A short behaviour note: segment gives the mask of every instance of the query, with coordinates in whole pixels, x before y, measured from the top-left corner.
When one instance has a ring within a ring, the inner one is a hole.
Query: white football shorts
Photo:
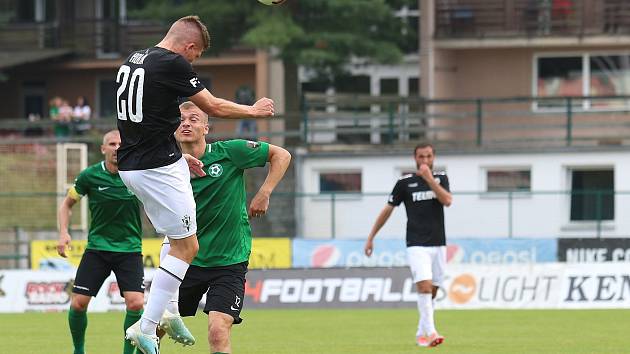
[[[142,170],[119,171],[120,177],[131,192],[143,203],[146,214],[158,233],[174,239],[180,239],[188,237],[197,232],[196,215],[196,207],[190,182],[190,172],[186,161],[183,157],[173,164],[152,169]]]
[[[407,248],[408,263],[411,269],[413,280],[415,283],[422,281],[431,280],[434,286],[442,287],[442,285],[445,272],[446,260],[446,246],[412,246]]]

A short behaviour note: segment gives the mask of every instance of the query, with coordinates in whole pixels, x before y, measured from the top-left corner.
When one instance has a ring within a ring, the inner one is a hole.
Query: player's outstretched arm
[[[378,216],[371,230],[365,245],[364,248],[365,255],[369,257],[372,255],[373,249],[373,241],[378,231],[382,228],[389,218],[394,208],[394,206],[390,204],[386,204]]]
[[[250,203],[249,212],[250,217],[258,217],[264,215],[267,211],[269,203],[269,199],[271,194],[284,175],[290,163],[291,155],[288,151],[283,148],[269,144],[268,162],[270,163],[270,167],[266,179]]]
[[[249,118],[267,118],[274,116],[274,101],[268,98],[261,98],[251,106],[238,104],[230,101],[213,96],[207,89],[205,89],[190,97],[190,100],[210,116],[220,118],[234,119]]]
[[[59,234],[59,238],[57,247],[57,251],[59,255],[63,257],[67,257],[66,252],[67,247],[69,247],[71,241],[71,237],[68,231],[69,223],[71,215],[71,209],[77,201],[70,196],[66,196],[62,202],[59,208],[58,214]]]

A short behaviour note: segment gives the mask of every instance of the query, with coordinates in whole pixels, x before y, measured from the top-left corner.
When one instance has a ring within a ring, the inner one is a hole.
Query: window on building
[[[584,170],[575,169],[571,171],[571,198],[570,221],[596,220],[614,220],[614,170],[612,169]]]
[[[626,95],[630,94],[630,87],[628,87],[628,79],[630,76],[630,56],[626,55],[613,55],[609,56],[590,56],[589,63],[590,72],[589,81],[589,94],[592,96],[605,96]],[[623,108],[625,105],[625,100],[611,100],[597,99],[590,102],[591,107],[596,108]]]
[[[370,76],[364,75],[358,75],[354,76],[348,75],[341,75],[334,78],[334,86],[337,93],[367,94],[370,94]]]
[[[325,93],[329,86],[330,86],[328,82],[322,81],[311,81],[309,82],[304,82],[301,84],[302,88],[302,92],[307,93],[311,92],[320,93]]]
[[[409,78],[408,81],[408,96],[412,97],[417,96],[419,96],[420,91],[419,88],[419,79],[417,78]]]
[[[586,53],[581,55],[557,57],[537,57],[536,62],[536,70],[537,74],[535,91],[535,95],[541,97],[574,96],[613,96],[630,94],[630,87],[627,79],[630,75],[630,55],[599,55]],[[592,109],[628,109],[627,100],[617,99],[603,99],[575,100],[572,107],[585,110]],[[561,108],[566,106],[566,100],[537,101],[537,108]]]
[[[398,78],[384,78],[380,79],[380,90],[382,95],[397,95],[399,92],[399,82]]]
[[[504,169],[489,169],[486,171],[487,189],[488,192],[524,191],[531,191],[531,169],[512,169],[508,170]]]
[[[319,175],[320,193],[343,192],[362,192],[362,176],[361,172],[321,172]]]
[[[570,96],[581,96],[584,94],[583,89],[583,60],[581,56],[574,56],[570,57],[543,57],[537,59],[537,79],[536,96],[543,97]],[[566,105],[565,100],[552,100],[538,101],[538,107],[544,108],[555,107],[562,107]],[[580,104],[578,101],[574,104]]]

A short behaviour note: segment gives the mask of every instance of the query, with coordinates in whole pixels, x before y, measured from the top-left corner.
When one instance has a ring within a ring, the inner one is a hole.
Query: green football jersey
[[[79,195],[88,196],[91,219],[88,236],[87,249],[121,252],[141,252],[142,227],[139,201],[126,187],[118,174],[112,174],[106,169],[104,161],[88,167],[79,174],[74,183],[74,189]]]
[[[248,260],[251,252],[252,235],[247,212],[247,204],[244,176],[244,170],[253,167],[264,166],[268,158],[269,144],[262,142],[255,142],[243,140],[233,140],[212,143],[207,145],[206,151],[200,160],[204,163],[205,177],[193,177],[191,180],[196,206],[197,234],[199,245],[199,252],[191,264],[203,267],[212,267],[225,266],[240,263]]]

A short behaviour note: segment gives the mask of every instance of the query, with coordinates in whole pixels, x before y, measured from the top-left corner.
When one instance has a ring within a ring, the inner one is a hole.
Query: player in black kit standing
[[[444,211],[443,206],[450,206],[452,201],[448,179],[445,173],[433,172],[434,150],[432,144],[424,143],[416,146],[414,153],[417,169],[416,173],[403,176],[397,182],[390,196],[387,204],[382,210],[373,226],[365,245],[365,253],[368,257],[372,254],[374,246],[373,241],[377,233],[387,221],[395,207],[404,202],[407,216],[406,244],[407,248],[408,261],[418,293],[418,307],[420,318],[416,335],[416,344],[423,347],[436,346],[444,342],[444,337],[439,335],[435,327],[433,312],[433,300],[439,287],[442,283],[446,261],[446,247],[444,225]]]
[[[263,97],[251,106],[241,105],[215,97],[200,82],[191,65],[208,48],[210,39],[207,29],[197,16],[188,16],[175,21],[161,42],[154,47],[132,53],[121,66],[115,79],[118,85],[116,100],[118,123],[122,144],[118,151],[119,173],[122,180],[144,205],[145,211],[157,232],[169,238],[171,248],[169,254],[165,256],[154,276],[147,304],[142,319],[127,330],[126,337],[145,354],[158,354],[159,349],[156,331],[158,325],[177,341],[186,345],[194,344],[194,339],[183,323],[177,309],[176,294],[190,264],[198,250],[195,204],[190,183],[190,171],[199,175],[204,175],[201,162],[190,155],[182,155],[173,134],[181,123],[178,98],[188,98],[210,116],[222,118],[261,118],[274,116],[274,101]]]

